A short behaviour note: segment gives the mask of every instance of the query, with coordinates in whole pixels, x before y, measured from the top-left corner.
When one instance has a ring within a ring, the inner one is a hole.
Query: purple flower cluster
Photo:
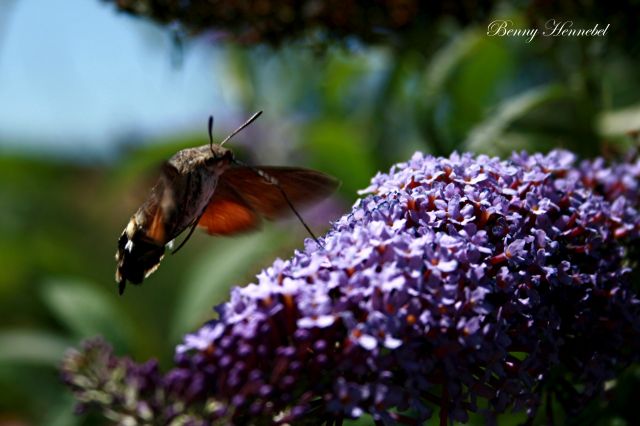
[[[468,154],[436,158],[417,153],[408,162],[395,165],[388,174],[379,173],[350,212],[335,223],[318,248],[312,241],[289,261],[278,260],[258,276],[257,283],[233,290],[230,301],[217,307],[219,318],[186,337],[176,352],[176,367],[163,376],[154,369],[142,383],[157,386],[154,395],[171,395],[172,409],[146,401],[161,419],[184,415],[201,423],[247,424],[328,423],[369,414],[377,424],[420,424],[437,412],[441,421],[466,421],[470,412],[484,412],[490,416],[509,410],[525,410],[534,417],[543,395],[551,396],[571,412],[602,391],[604,383],[640,355],[640,304],[627,279],[638,260],[633,251],[640,237],[640,159],[607,168],[600,159],[576,165],[573,154],[556,150],[547,155],[514,154],[509,161]],[[87,350],[66,359],[65,376],[76,392],[84,396],[82,384],[73,382],[77,370],[68,359],[86,359]],[[176,411],[175,399],[182,400],[183,414]]]

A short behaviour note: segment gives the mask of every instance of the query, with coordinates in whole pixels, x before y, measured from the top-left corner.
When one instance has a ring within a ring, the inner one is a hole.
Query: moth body
[[[209,121],[210,144],[179,151],[164,164],[161,175],[146,200],[132,216],[118,240],[118,248],[116,254],[117,267],[115,276],[121,295],[124,291],[127,281],[138,284],[157,269],[168,245],[188,228],[189,232],[178,249],[186,242],[197,225],[212,235],[232,235],[257,229],[263,219],[273,220],[291,211],[296,214],[310,234],[315,237],[296,211],[294,204],[310,203],[325,198],[339,186],[338,180],[315,170],[291,167],[255,167],[243,165],[235,160],[232,151],[221,146],[231,137],[259,116],[260,111],[218,145],[213,144],[211,135],[212,117]]]
[[[131,217],[118,242],[116,279],[122,292],[127,280],[138,285],[145,278],[156,270],[165,252],[165,246],[197,221],[208,205],[216,188],[219,177],[233,160],[233,153],[228,149],[215,145],[205,145],[200,147],[181,150],[164,164],[161,175],[146,201]]]

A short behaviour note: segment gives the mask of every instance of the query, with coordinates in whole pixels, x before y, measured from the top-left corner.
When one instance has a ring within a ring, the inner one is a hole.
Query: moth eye
[[[229,150],[220,155],[220,154],[213,156],[207,157],[204,162],[206,166],[213,166],[217,164],[222,161],[232,161],[234,158],[233,153]]]

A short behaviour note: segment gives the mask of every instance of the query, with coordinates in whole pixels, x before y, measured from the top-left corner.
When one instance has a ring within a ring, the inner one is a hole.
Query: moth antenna
[[[221,146],[238,133],[242,130],[249,125],[262,114],[263,111],[258,111],[243,124],[224,139],[219,145]]]
[[[235,163],[248,168],[254,172],[263,179],[270,184],[276,186],[286,202],[297,218],[302,224],[306,230],[312,238],[320,248],[324,248],[317,237],[306,223],[300,214],[294,206],[290,199],[282,187],[277,179],[262,170],[253,167],[242,163],[236,160],[234,160]]]
[[[214,122],[214,118],[211,114],[209,117],[208,124],[208,134],[210,142],[210,149],[212,153],[215,157],[215,154],[212,147],[213,143],[212,129],[213,127]]]

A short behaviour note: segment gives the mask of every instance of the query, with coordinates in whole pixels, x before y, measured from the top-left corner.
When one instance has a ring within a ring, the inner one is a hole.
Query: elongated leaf
[[[492,147],[500,137],[509,127],[514,121],[522,117],[536,108],[548,102],[566,97],[567,93],[566,89],[556,85],[550,85],[532,89],[523,93],[518,96],[508,99],[499,106],[494,114],[490,114],[486,120],[474,128],[463,145],[464,149],[479,152],[491,152]]]
[[[69,339],[46,331],[28,330],[19,330],[8,330],[0,332],[0,363],[11,362],[30,363],[54,366],[58,365],[66,349],[72,345]]]
[[[75,402],[70,392],[62,395],[51,404],[53,405],[47,413],[45,421],[48,426],[73,426],[81,423],[82,417],[75,414],[73,409]]]
[[[326,119],[319,120],[308,126],[305,136],[305,147],[310,159],[312,159],[311,167],[337,177],[342,182],[341,191],[347,194],[352,194],[366,185],[371,177],[375,172],[375,163],[366,141],[363,137],[364,129],[339,119]]]
[[[454,71],[460,64],[474,49],[483,40],[483,35],[478,31],[474,29],[470,29],[461,33],[459,37],[454,38],[430,58],[429,64],[424,75],[424,100],[429,105],[433,105],[440,95],[446,88],[447,83],[454,75]]]
[[[257,264],[267,253],[274,252],[282,242],[282,231],[264,231],[256,234],[252,234],[231,239],[221,239],[211,248],[203,254],[193,267],[192,274],[186,280],[176,302],[175,312],[171,330],[171,338],[175,340],[185,333],[191,331],[213,315],[211,310],[214,305],[228,299],[230,285],[245,285],[247,283],[238,281],[246,278],[247,273],[257,268]]]
[[[42,289],[42,296],[45,302],[55,316],[63,323],[78,337],[83,338],[98,335],[102,335],[117,347],[122,348],[130,347],[133,325],[120,307],[116,305],[116,298],[88,283],[77,281],[58,280],[46,283]]]
[[[625,108],[605,112],[600,115],[598,122],[598,127],[601,134],[607,137],[623,135],[633,131],[640,129],[640,104],[636,104]]]
[[[450,102],[450,95],[447,90],[464,60],[475,50],[482,40],[482,34],[474,29],[468,29],[438,50],[429,60],[423,75],[421,84],[423,96],[418,97],[415,112],[420,130],[430,146],[433,153],[445,155],[450,151],[447,135],[443,128],[443,117],[437,110],[445,103]]]

